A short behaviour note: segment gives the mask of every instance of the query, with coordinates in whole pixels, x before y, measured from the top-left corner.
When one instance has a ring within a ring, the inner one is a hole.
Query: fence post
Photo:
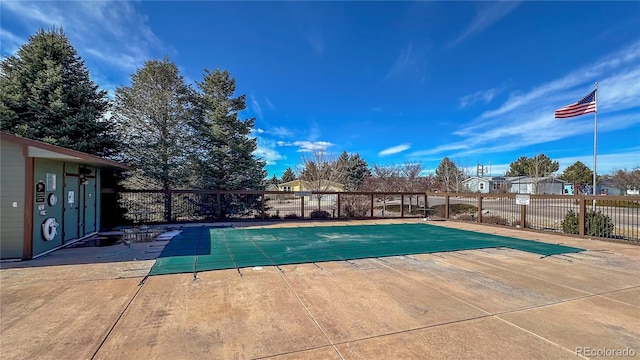
[[[521,229],[525,229],[526,227],[526,210],[527,206],[525,205],[520,205],[520,227]]]
[[[478,217],[477,221],[478,223],[482,223],[482,216],[483,218],[482,209],[483,195],[478,195]]]
[[[374,195],[375,194],[371,193],[371,197],[370,202],[371,204],[370,208],[371,218],[375,217],[374,216]]]
[[[401,218],[404,218],[404,194],[402,194],[401,197],[401,202],[400,206],[401,210]]]
[[[172,222],[172,195],[171,190],[167,189],[165,191],[165,220],[168,224]]]
[[[219,191],[216,194],[216,216],[218,221],[222,220],[221,219],[221,195]]]
[[[265,196],[264,192],[262,192],[261,199],[261,219],[264,220],[265,220]]]
[[[445,197],[444,212],[444,216],[445,220],[448,220],[449,218],[449,202],[450,198],[449,194],[446,194]]]
[[[305,196],[300,196],[301,202],[301,218],[304,218],[304,208]]]
[[[339,192],[337,195],[337,217],[340,218],[341,206],[341,196]]]
[[[581,196],[579,200],[579,208],[578,212],[579,222],[579,235],[581,236],[585,236],[586,232],[586,201],[585,196]]]

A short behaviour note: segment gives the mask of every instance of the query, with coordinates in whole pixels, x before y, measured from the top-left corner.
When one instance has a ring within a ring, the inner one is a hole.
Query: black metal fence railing
[[[103,188],[102,197],[102,224],[106,227],[126,225],[245,220],[334,219],[401,218],[422,218],[427,217],[554,232],[560,232],[585,236],[640,242],[640,196],[597,196],[529,195],[524,205],[522,196],[514,194],[479,194],[380,192],[310,192],[250,191],[144,190],[111,191]]]

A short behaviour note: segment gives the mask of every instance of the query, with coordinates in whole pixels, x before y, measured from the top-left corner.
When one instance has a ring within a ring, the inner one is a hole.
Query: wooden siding
[[[1,160],[0,163],[0,172],[2,175],[0,179],[0,192],[2,201],[0,203],[0,211],[2,215],[0,218],[0,259],[22,258],[23,254],[24,228],[25,202],[25,186],[24,182],[25,170],[25,161],[23,155],[23,146],[7,141],[0,141],[0,147]],[[13,207],[15,203],[18,207]]]

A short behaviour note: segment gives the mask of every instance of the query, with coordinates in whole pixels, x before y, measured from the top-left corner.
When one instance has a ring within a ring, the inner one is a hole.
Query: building
[[[28,259],[39,256],[82,238],[96,234],[100,230],[101,186],[102,172],[126,167],[120,163],[77,151],[0,132],[0,193],[1,197],[0,236],[0,259]]]
[[[277,186],[280,191],[297,192],[311,192],[315,191],[320,192],[344,192],[345,188],[344,185],[339,183],[328,180],[324,180],[316,182],[313,182],[301,180],[293,180],[293,181],[282,183]],[[305,203],[308,203],[311,199],[320,200],[327,202],[333,202],[337,201],[337,196],[329,194],[330,195],[320,195],[304,196]]]
[[[309,191],[344,192],[344,185],[339,183],[328,180],[323,180],[317,183],[317,185],[315,181],[313,182],[301,180],[295,180],[279,184],[278,187],[279,191]]]
[[[509,192],[513,193],[528,194],[551,194],[560,195],[564,193],[566,182],[553,177],[533,177],[522,176],[518,177],[504,177],[509,184]]]
[[[464,186],[467,191],[477,193],[500,193],[506,192],[507,188],[507,183],[504,177],[484,177],[472,176],[462,181],[462,185]]]

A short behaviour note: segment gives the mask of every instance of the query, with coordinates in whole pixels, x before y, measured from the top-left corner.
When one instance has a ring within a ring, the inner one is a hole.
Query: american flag
[[[570,105],[565,106],[555,111],[555,118],[567,118],[579,116],[585,114],[597,112],[596,105],[596,89],[582,99],[575,103]]]

